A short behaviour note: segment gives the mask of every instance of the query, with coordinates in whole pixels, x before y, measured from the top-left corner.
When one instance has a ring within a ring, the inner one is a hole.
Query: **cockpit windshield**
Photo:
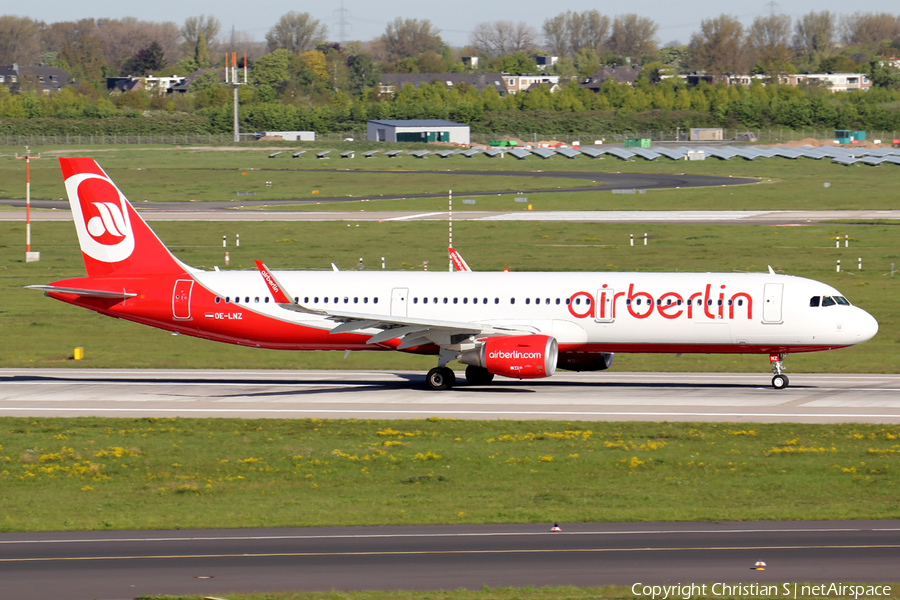
[[[837,305],[850,306],[849,300],[842,296],[813,296],[810,300],[809,307],[825,307]]]

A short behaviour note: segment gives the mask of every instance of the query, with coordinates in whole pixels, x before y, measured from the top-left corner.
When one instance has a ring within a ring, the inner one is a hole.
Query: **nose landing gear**
[[[772,379],[772,385],[775,389],[779,390],[787,388],[789,384],[789,380],[787,376],[782,373],[783,367],[783,362],[787,355],[786,353],[780,353],[778,354],[770,354],[770,361],[774,375]]]

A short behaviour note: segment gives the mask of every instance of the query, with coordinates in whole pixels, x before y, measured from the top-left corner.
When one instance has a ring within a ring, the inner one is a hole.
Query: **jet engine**
[[[529,336],[492,337],[485,340],[472,349],[462,351],[457,359],[462,363],[484,368],[490,373],[518,379],[532,379],[549,377],[555,373],[558,357],[558,347],[556,338],[544,335],[527,335]]]

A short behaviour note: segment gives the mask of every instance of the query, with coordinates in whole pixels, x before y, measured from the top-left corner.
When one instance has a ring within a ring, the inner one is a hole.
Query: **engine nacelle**
[[[610,368],[614,357],[614,353],[604,353],[582,352],[560,352],[557,364],[557,368],[573,371],[601,371]]]
[[[461,363],[484,368],[492,374],[519,379],[532,379],[549,377],[555,373],[558,357],[558,346],[555,338],[544,335],[527,335],[529,336],[492,337],[479,344],[476,348],[463,351],[458,359]]]

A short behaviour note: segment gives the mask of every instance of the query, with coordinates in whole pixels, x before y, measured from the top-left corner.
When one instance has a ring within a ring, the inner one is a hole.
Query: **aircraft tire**
[[[485,385],[490,383],[494,378],[494,374],[490,373],[486,368],[470,365],[466,367],[465,375],[467,382],[471,385]]]
[[[451,370],[445,367],[436,367],[428,371],[426,378],[426,384],[428,389],[437,391],[440,390],[447,390],[451,388],[455,382],[455,376]]]
[[[789,384],[789,380],[787,376],[782,374],[774,376],[772,380],[772,385],[775,389],[779,390],[787,388]]]

